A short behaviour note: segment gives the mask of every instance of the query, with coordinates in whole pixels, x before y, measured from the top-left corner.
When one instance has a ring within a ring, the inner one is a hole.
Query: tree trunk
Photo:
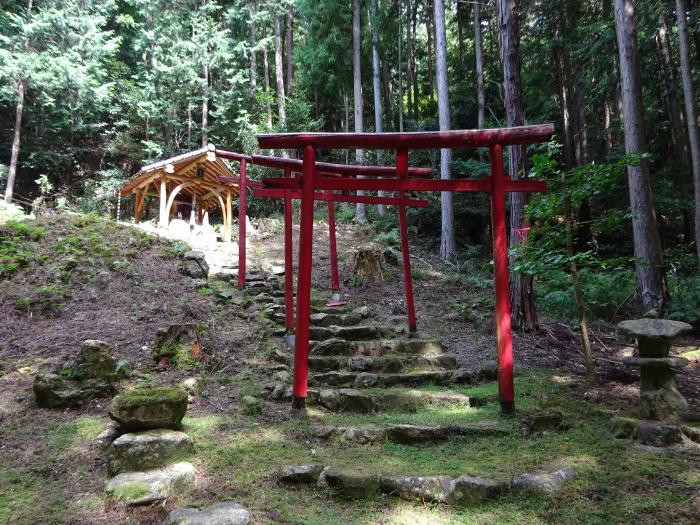
[[[407,23],[407,35],[406,39],[407,41],[406,52],[407,56],[406,59],[407,81],[407,115],[409,119],[413,118],[412,84],[413,78],[413,69],[414,65],[412,51],[412,45],[411,38],[412,34],[411,25],[412,18],[411,13],[413,12],[411,8],[412,2],[408,0],[406,23]]]
[[[287,97],[291,95],[293,79],[293,67],[294,69],[293,54],[293,6],[290,5],[286,19],[286,34],[285,39],[287,60],[286,67],[286,91]]]
[[[436,80],[438,96],[438,111],[440,131],[450,131],[450,115],[447,64],[447,49],[444,5],[443,0],[433,0],[435,27],[436,71]],[[441,234],[440,257],[445,260],[453,260],[456,256],[453,203],[453,192],[441,192]],[[451,149],[445,148],[440,150],[441,162],[441,179],[451,179]]]
[[[635,257],[640,261],[636,266],[637,290],[641,301],[645,308],[657,308],[663,306],[666,295],[664,283],[662,252],[654,208],[650,179],[650,170],[648,160],[642,158],[637,166],[627,166],[631,207]],[[622,91],[623,118],[626,154],[641,155],[649,152],[645,136],[640,73],[638,63],[633,4],[632,0],[614,0],[615,21],[618,45]]]
[[[202,147],[206,147],[208,142],[208,122],[209,100],[209,66],[206,61],[203,66],[203,90],[202,113]]]
[[[374,115],[375,117],[375,133],[382,133],[383,129],[383,119],[382,92],[380,76],[379,49],[379,36],[377,2],[379,0],[371,0],[371,20],[372,42],[373,80]],[[382,203],[376,206],[378,214],[383,216],[386,212],[386,207]],[[377,164],[381,165],[380,157],[382,152],[377,150]],[[386,193],[383,189],[378,192],[379,197],[385,197]]]
[[[476,0],[473,6],[475,41],[476,68],[477,88],[478,122],[478,128],[483,128],[485,124],[485,95],[484,72],[484,59],[483,44],[481,22],[481,0]]]
[[[269,60],[268,57],[268,44],[266,40],[266,30],[263,33],[263,40],[265,41],[263,49],[264,82],[264,86],[266,98],[267,120],[267,126],[268,130],[272,130],[272,114],[270,90]]]
[[[456,12],[455,14],[457,23],[458,35],[459,61],[461,67],[464,66],[465,60],[464,31],[463,26],[464,24],[462,12],[463,7],[461,2],[457,1],[456,6]]]
[[[399,131],[403,133],[403,121],[404,117],[403,108],[403,90],[402,67],[402,31],[401,2],[397,2],[398,16],[398,39],[397,43],[398,63],[397,69],[398,73],[398,105]]]
[[[274,37],[275,59],[275,72],[277,96],[279,122],[281,129],[286,129],[286,116],[285,95],[282,52],[281,27],[280,16],[276,14],[274,17]]]
[[[687,8],[685,0],[676,0],[680,53],[681,69],[686,111],[686,118],[691,155],[695,201],[694,219],[695,227],[695,241],[698,258],[700,259],[700,144],[698,134],[697,115],[692,74],[692,67],[690,63],[690,53],[688,37]]]
[[[524,125],[519,50],[519,34],[516,4],[516,0],[498,0],[500,49],[504,78],[504,86],[505,106],[508,126]],[[533,281],[532,276],[514,273],[511,277],[511,304],[513,323],[527,331],[539,328],[534,298]],[[520,244],[526,242],[520,240],[519,232],[523,232],[527,225],[525,210],[528,198],[526,193],[516,192],[511,194],[511,209],[510,224],[511,228],[510,249],[517,253]],[[509,176],[514,179],[520,178],[524,171],[525,152],[523,146],[511,146],[509,157]]]
[[[349,99],[346,87],[343,87],[344,116],[344,132],[347,133],[349,132],[349,119],[350,121],[349,112]],[[349,150],[345,148],[345,164],[349,164]]]
[[[353,43],[353,80],[354,102],[354,126],[356,134],[363,132],[363,108],[362,93],[361,70],[361,22],[360,18],[361,12],[361,0],[353,0],[353,25],[352,29]],[[356,203],[356,222],[366,222],[366,206],[362,203]],[[364,164],[364,151],[359,148],[356,152],[356,162],[360,165]],[[358,190],[357,195],[364,195],[363,191]]]
[[[683,129],[682,114],[678,105],[679,98],[674,65],[672,60],[668,36],[668,27],[666,23],[664,13],[659,15],[659,29],[656,37],[656,41],[661,61],[664,79],[666,84],[665,97],[670,119],[673,143],[677,161],[687,163],[688,159],[685,133]]]
[[[434,20],[434,4],[433,0],[428,0],[426,8],[426,19],[427,41],[427,69],[428,91],[429,99],[432,103],[434,100],[434,85],[435,43]]]
[[[255,48],[257,45],[257,29],[254,19],[250,25],[250,67],[250,83],[251,91],[255,97],[257,89],[257,60]],[[251,4],[251,18],[254,18],[256,11],[256,3],[254,0]]]
[[[20,147],[20,142],[22,119],[23,110],[26,86],[26,80],[20,79],[17,84],[17,101],[15,113],[15,120],[11,153],[11,157],[6,186],[4,199],[8,203],[12,202],[15,181]]]

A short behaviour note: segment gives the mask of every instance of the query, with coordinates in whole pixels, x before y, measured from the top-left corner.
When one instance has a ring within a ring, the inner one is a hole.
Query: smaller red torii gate
[[[308,367],[311,283],[313,244],[313,206],[316,190],[335,190],[396,191],[400,202],[404,200],[406,191],[478,191],[491,193],[491,205],[496,307],[499,399],[502,413],[512,413],[514,409],[513,363],[508,266],[508,245],[506,223],[506,192],[542,192],[547,190],[544,181],[510,179],[505,176],[503,147],[539,143],[549,140],[554,132],[553,123],[533,126],[478,130],[459,130],[443,132],[394,133],[287,133],[258,135],[260,148],[303,150],[302,176],[295,178],[272,178],[262,181],[265,188],[301,191],[301,210],[293,392],[293,408],[304,408],[308,387]],[[474,148],[489,147],[492,176],[476,180],[437,180],[422,178],[408,179],[408,151],[413,149]],[[316,149],[373,149],[396,150],[396,178],[366,179],[323,176],[316,160]],[[401,221],[405,222],[405,208],[400,206]]]
[[[327,305],[332,306],[341,304],[336,241],[336,228],[334,210],[334,202],[397,205],[402,210],[405,206],[418,207],[428,207],[429,203],[426,199],[403,199],[392,197],[383,197],[363,195],[337,195],[332,190],[323,192],[314,192],[313,201],[326,201],[328,205],[329,233],[329,245],[331,268],[332,301]],[[292,223],[291,200],[302,198],[302,192],[288,189],[256,188],[252,194],[256,197],[284,199],[285,277],[285,318],[287,334],[293,333],[294,313],[293,294]],[[392,167],[370,166],[359,166],[325,163],[316,163],[321,175],[332,178],[349,177],[353,175],[370,176],[379,176],[396,175],[396,169]],[[254,164],[271,168],[283,169],[285,178],[299,175],[303,165],[302,161],[297,159],[283,159],[276,157],[253,155],[251,160]],[[410,256],[406,237],[406,245],[401,247],[404,254],[404,278],[408,280],[407,290],[412,290],[407,294],[409,325],[415,328],[415,310],[413,301],[410,265]],[[429,168],[409,168],[409,176],[430,175],[433,171]],[[404,219],[401,225],[403,230],[407,227]]]

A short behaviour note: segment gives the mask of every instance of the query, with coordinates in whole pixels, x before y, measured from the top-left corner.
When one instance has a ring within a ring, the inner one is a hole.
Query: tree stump
[[[353,258],[352,274],[363,283],[367,282],[384,281],[384,272],[385,260],[382,248],[375,244],[369,244],[358,248],[354,253]]]

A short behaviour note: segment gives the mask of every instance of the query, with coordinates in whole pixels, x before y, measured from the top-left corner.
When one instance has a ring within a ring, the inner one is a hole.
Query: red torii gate
[[[308,387],[308,362],[312,260],[313,210],[315,190],[382,190],[398,192],[399,201],[404,200],[404,191],[478,191],[491,193],[492,231],[496,298],[499,399],[502,413],[512,413],[514,409],[512,339],[509,288],[505,196],[506,192],[546,192],[546,184],[542,181],[509,179],[505,176],[503,147],[538,143],[548,141],[554,131],[553,124],[496,129],[406,133],[298,133],[264,134],[258,136],[259,147],[273,149],[303,149],[303,172],[300,178],[272,178],[263,180],[264,187],[301,191],[301,212],[293,393],[293,408],[304,408]],[[472,148],[489,147],[492,176],[476,180],[454,180],[408,179],[408,151],[413,149]],[[396,151],[396,170],[399,178],[365,179],[334,178],[322,176],[316,162],[316,148],[331,149],[392,149]]]
[[[328,306],[341,305],[336,243],[336,229],[334,211],[335,202],[396,205],[402,210],[404,206],[419,207],[427,207],[430,203],[424,199],[401,199],[393,197],[382,197],[362,195],[337,195],[332,191],[314,192],[314,201],[326,201],[328,205],[329,231],[329,244],[331,267],[332,302]],[[285,318],[287,334],[291,334],[293,330],[294,314],[292,274],[293,270],[292,253],[292,222],[291,199],[302,199],[302,192],[296,190],[268,188],[256,188],[252,194],[256,197],[284,198],[285,265]],[[344,165],[318,162],[316,166],[320,175],[335,178],[355,175],[370,176],[378,176],[397,175],[397,170],[392,167]],[[257,165],[284,170],[285,178],[300,174],[304,163],[297,159],[285,159],[268,156],[252,155],[252,162]],[[409,325],[414,331],[416,326],[407,238],[402,248],[404,265],[404,279],[408,281],[407,290]],[[431,175],[432,168],[409,168],[408,172],[410,176]],[[403,214],[404,219],[401,223],[402,232],[406,230],[405,214]]]

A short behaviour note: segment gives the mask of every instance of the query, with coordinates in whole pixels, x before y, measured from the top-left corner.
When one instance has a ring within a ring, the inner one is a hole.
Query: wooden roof
[[[193,194],[196,190],[198,205],[204,209],[210,208],[219,205],[219,196],[223,197],[227,191],[231,191],[233,197],[237,197],[240,193],[238,184],[225,182],[218,177],[233,177],[237,175],[225,160],[216,156],[213,144],[209,146],[170,158],[145,166],[119,189],[120,195],[124,196],[137,191],[145,190],[146,195],[159,196],[161,180],[165,178],[169,193],[177,186],[183,186],[178,194],[176,202],[191,202]]]

